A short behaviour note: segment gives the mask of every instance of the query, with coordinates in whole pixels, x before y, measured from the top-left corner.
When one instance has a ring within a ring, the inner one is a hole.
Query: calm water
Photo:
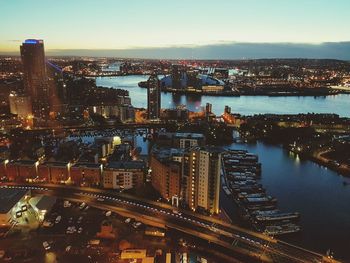
[[[334,252],[337,257],[346,258],[350,263],[350,185],[344,187],[343,182],[345,180],[350,182],[350,179],[344,178],[338,175],[334,172],[309,161],[300,161],[299,158],[289,154],[281,148],[277,146],[268,145],[263,143],[255,144],[234,144],[230,147],[237,149],[245,149],[253,153],[258,154],[259,160],[262,164],[262,177],[261,181],[268,193],[278,199],[278,208],[283,211],[292,212],[297,211],[301,213],[300,225],[303,227],[301,233],[284,237],[283,240],[317,251],[324,253],[330,248]]]
[[[258,154],[263,169],[262,178],[262,183],[270,195],[277,197],[279,209],[285,211],[297,211],[301,213],[301,220],[302,232],[295,235],[284,237],[283,239],[292,243],[323,253],[329,248],[333,250],[337,258],[343,258],[350,263],[350,186],[343,186],[343,180],[350,181],[329,170],[309,161],[301,161],[294,156],[290,155],[280,147],[258,143],[253,145],[241,144],[234,144],[228,147],[239,149],[246,149],[251,152]],[[162,107],[173,107],[180,104],[186,104],[190,110],[199,110],[201,106],[208,102],[212,103],[214,112],[219,115],[223,110],[225,104],[231,106],[233,111],[243,114],[270,113],[305,113],[309,112],[322,113],[336,113],[342,116],[350,117],[350,95],[341,95],[323,98],[303,97],[266,97],[262,96],[256,97],[207,97],[176,96],[162,93]],[[133,105],[137,107],[147,107],[146,90],[136,86],[139,81],[146,80],[148,76],[124,76],[126,77],[97,78],[97,85],[121,88],[129,90]],[[224,196],[224,205],[235,221],[234,208]]]
[[[208,102],[212,103],[214,114],[222,114],[225,105],[229,105],[234,113],[240,113],[246,115],[262,113],[271,113],[288,114],[313,112],[318,113],[335,113],[345,117],[350,117],[350,94],[324,97],[279,97],[257,96],[227,97],[218,97],[187,95],[174,95],[170,93],[162,93],[162,108],[172,108],[178,105],[183,104],[187,105],[188,109],[193,111],[197,111]],[[132,100],[132,104],[136,107],[147,107],[146,90],[138,87],[137,83],[141,81],[147,80],[148,76],[136,76],[107,77],[101,77],[97,78],[97,85],[125,89],[129,91]]]

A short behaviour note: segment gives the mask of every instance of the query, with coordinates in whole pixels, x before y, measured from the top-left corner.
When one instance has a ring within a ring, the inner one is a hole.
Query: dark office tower
[[[178,89],[182,88],[181,80],[182,74],[181,65],[174,64],[176,65],[172,65],[172,88]]]
[[[199,89],[201,87],[200,82],[200,78],[198,76],[198,71],[193,70],[189,70],[186,72],[187,76],[187,87],[191,87],[197,89]]]
[[[148,91],[147,96],[148,94],[148,119],[159,119],[160,117],[161,97],[160,86],[160,82],[156,74],[152,74],[147,81]]]
[[[207,114],[213,113],[212,112],[212,104],[210,103],[206,103],[205,112]]]
[[[20,47],[21,57],[23,65],[24,77],[24,89],[27,94],[31,97],[33,114],[36,119],[45,119],[48,117],[50,108],[49,99],[49,91],[47,74],[46,69],[44,47],[43,40],[27,39]]]
[[[231,107],[230,107],[226,105],[224,109],[224,113],[227,114],[231,114]]]

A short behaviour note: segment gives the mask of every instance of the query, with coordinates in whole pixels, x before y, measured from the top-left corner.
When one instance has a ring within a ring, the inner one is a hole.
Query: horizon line
[[[293,42],[289,41],[269,42],[264,41],[260,42],[240,41],[226,41],[222,40],[224,41],[219,41],[210,43],[196,44],[188,44],[170,45],[148,46],[133,46],[127,47],[105,48],[49,48],[44,50],[48,52],[61,51],[70,51],[74,50],[83,51],[90,50],[95,51],[99,50],[103,51],[107,51],[111,50],[116,51],[130,50],[151,49],[156,49],[179,48],[197,48],[209,46],[222,46],[240,44],[255,45],[253,44],[260,45],[258,44],[265,45],[305,45],[316,46],[326,44],[333,44],[350,43],[350,40],[332,41],[310,42]],[[0,53],[4,53],[8,52],[10,53],[15,52],[19,52],[19,49],[15,49],[3,50],[0,49]],[[23,41],[19,40],[15,41],[21,44],[24,43],[25,39]],[[41,38],[30,38],[33,39],[41,39],[46,43],[45,39]],[[7,40],[13,42],[15,40]]]

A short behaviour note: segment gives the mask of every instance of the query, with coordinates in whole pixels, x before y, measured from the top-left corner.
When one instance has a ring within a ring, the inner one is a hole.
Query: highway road
[[[181,232],[188,235],[204,240],[221,248],[229,255],[237,255],[238,254],[250,257],[255,261],[260,262],[297,262],[305,263],[328,262],[340,262],[333,259],[328,258],[322,255],[278,240],[259,233],[254,232],[220,220],[214,217],[201,215],[190,211],[179,209],[175,211],[173,207],[167,204],[163,203],[145,200],[128,195],[102,189],[90,188],[69,187],[62,185],[37,185],[29,184],[25,185],[13,184],[0,185],[2,187],[25,188],[31,189],[33,194],[40,194],[56,196],[59,198],[77,202],[84,202],[90,206],[105,210],[109,210],[127,217],[131,217],[146,224],[163,227]]]

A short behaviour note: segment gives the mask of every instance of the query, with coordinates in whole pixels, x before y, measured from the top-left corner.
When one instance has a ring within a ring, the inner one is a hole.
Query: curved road
[[[305,263],[328,262],[339,262],[333,259],[330,259],[320,254],[294,246],[290,244],[269,237],[222,221],[214,217],[201,215],[185,210],[174,211],[172,206],[163,203],[150,201],[142,199],[132,196],[102,189],[71,187],[70,186],[45,184],[46,185],[20,184],[5,184],[0,187],[17,188],[27,188],[32,190],[33,194],[40,194],[56,196],[60,198],[77,202],[84,202],[93,207],[114,212],[127,217],[132,217],[146,224],[156,226],[172,229],[217,245],[222,248],[229,254],[239,254],[250,257],[263,262],[294,262]]]

